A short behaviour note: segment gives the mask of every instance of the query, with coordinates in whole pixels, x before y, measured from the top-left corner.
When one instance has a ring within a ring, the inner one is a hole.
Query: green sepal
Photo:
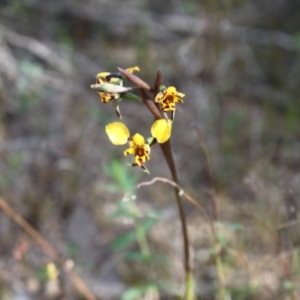
[[[120,111],[119,104],[121,100],[122,99],[118,99],[113,102],[113,106],[115,109],[115,111],[117,115],[119,118],[119,119],[123,119],[122,118]]]
[[[113,96],[114,102],[118,102],[118,104],[121,100],[121,94],[113,94]]]
[[[172,120],[170,121],[173,121],[175,117],[175,111],[174,109],[171,113],[170,119]]]
[[[147,137],[147,142],[150,146],[150,147],[156,143],[156,139],[153,137],[149,137],[148,139]]]
[[[159,91],[162,92],[166,90],[166,87],[164,85],[160,85],[159,87]]]
[[[142,168],[144,172],[150,174],[149,170],[147,169],[145,165],[144,165],[139,166]],[[126,165],[133,167],[138,166],[136,163],[133,163],[129,164]]]
[[[135,101],[140,102],[142,102],[142,98],[134,94],[125,92],[125,93],[122,94],[122,97],[126,99]]]
[[[147,169],[145,165],[141,165],[141,167],[145,173],[150,174],[150,171]]]

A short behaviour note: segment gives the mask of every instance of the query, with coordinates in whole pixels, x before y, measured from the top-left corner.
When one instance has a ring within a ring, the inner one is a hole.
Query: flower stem
[[[189,272],[186,277],[186,287],[185,298],[183,299],[188,300],[194,300],[194,285],[192,272]]]
[[[184,297],[187,300],[193,300],[193,292],[190,290],[193,289],[193,275],[191,269],[190,255],[189,248],[189,242],[186,219],[180,194],[179,186],[179,182],[174,159],[171,146],[170,139],[164,143],[160,144],[162,150],[167,163],[171,173],[172,179],[178,186],[174,188],[175,192],[175,198],[177,203],[182,230],[183,237],[184,251],[184,266],[186,278],[186,290],[185,295],[189,295]],[[159,108],[157,103],[149,99],[145,90],[142,88],[140,89],[143,101],[153,115],[155,119],[160,119],[164,118],[164,117]],[[162,79],[161,72],[158,70],[153,90],[151,89],[154,98],[159,92],[159,88],[162,83]]]
[[[191,273],[190,253],[189,250],[189,243],[187,227],[185,215],[181,198],[179,193],[180,191],[176,186],[175,189],[175,196],[178,208],[181,223],[183,235],[184,251],[184,266],[186,274],[186,276]],[[179,186],[179,182],[175,164],[171,147],[170,138],[168,141],[163,144],[160,144],[162,150],[167,163],[171,173],[172,179]]]

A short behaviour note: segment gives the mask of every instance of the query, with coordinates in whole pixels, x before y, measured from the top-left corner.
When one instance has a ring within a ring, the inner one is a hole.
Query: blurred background
[[[299,299],[300,279],[300,226],[299,222],[300,170],[300,2],[296,0],[238,0],[126,0],[58,0],[49,1],[27,0],[0,0],[0,197],[31,225],[43,235],[80,277],[97,299],[176,299],[183,292],[184,277],[181,229],[172,187],[160,182],[133,191],[134,185],[157,176],[172,178],[159,147],[153,147],[148,165],[150,175],[126,165],[131,159],[123,156],[124,147],[116,147],[110,143],[104,131],[105,124],[117,120],[113,105],[100,103],[97,93],[89,88],[98,72],[138,66],[142,70],[137,74],[152,85],[158,69],[162,71],[164,85],[173,85],[186,96],[176,115],[172,138],[172,144],[181,186],[190,195],[212,216],[211,203],[216,201],[218,209],[217,223],[225,278],[226,299]],[[83,299],[67,275],[56,264],[59,276],[50,276],[47,267],[53,260],[42,247],[0,209],[0,299]],[[190,203],[184,200],[189,229],[197,295],[202,299],[218,299],[218,273],[213,256],[215,243],[208,220]],[[124,121],[132,132],[137,131],[147,135],[153,118],[143,105],[123,101],[120,106]]]

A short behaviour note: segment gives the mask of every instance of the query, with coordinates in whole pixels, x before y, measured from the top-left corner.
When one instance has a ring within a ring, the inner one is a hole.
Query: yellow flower
[[[127,127],[124,123],[120,122],[112,122],[107,125],[105,129],[109,139],[114,145],[125,145],[128,141],[129,148],[124,151],[124,156],[130,155],[134,155],[134,162],[131,166],[140,166],[144,171],[149,172],[143,163],[150,159],[150,153],[151,147],[155,142],[151,142],[151,146],[150,146],[148,142],[141,134],[137,133],[130,138],[130,133]],[[151,133],[158,143],[164,143],[170,138],[171,134],[172,124],[171,120],[159,119],[154,122],[151,128]]]
[[[97,73],[96,80],[96,84],[104,84],[107,82],[100,77],[101,76],[98,77],[99,74],[101,74],[100,72],[98,75]]]
[[[145,161],[150,159],[150,146],[145,140],[143,136],[138,133],[137,133],[130,139],[129,143],[129,147],[128,149],[124,151],[124,155],[126,156],[131,154],[135,156],[134,165],[136,165],[140,166],[145,170],[146,170],[144,165]]]
[[[106,132],[111,142],[116,145],[123,145],[129,142],[129,148],[124,151],[124,156],[131,155],[135,155],[134,163],[131,165],[133,166],[139,165],[144,171],[149,172],[144,165],[145,161],[150,159],[150,146],[143,136],[137,133],[130,139],[130,133],[126,125],[120,122],[114,122],[106,125]]]
[[[185,94],[178,92],[175,87],[171,86],[170,86],[157,94],[155,98],[155,102],[160,103],[163,112],[171,111],[175,111],[176,109],[176,104],[174,103],[178,102],[183,103],[183,102],[182,98],[186,95]]]
[[[159,119],[154,122],[151,128],[151,133],[154,138],[156,138],[156,139],[158,143],[163,143],[167,141],[170,138],[171,134],[172,124],[171,120],[161,119]]]
[[[119,94],[115,94],[104,92],[98,92],[97,90],[97,92],[100,97],[101,102],[106,103],[107,103],[113,100],[117,100],[120,99],[121,95]]]
[[[100,84],[104,82],[106,82],[118,84],[122,78],[122,75],[118,72],[101,72],[96,75],[96,82]],[[140,71],[139,67],[137,66],[136,66],[126,69],[127,72],[132,73],[135,71]],[[99,83],[98,81],[99,79]]]
[[[135,71],[140,71],[139,67],[137,66],[133,66],[135,67],[127,68],[126,70],[127,72],[132,73]]]

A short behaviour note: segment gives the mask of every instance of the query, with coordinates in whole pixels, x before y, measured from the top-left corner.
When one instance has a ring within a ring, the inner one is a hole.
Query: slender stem
[[[147,107],[152,114],[156,119],[162,119],[163,117],[163,116],[160,111],[157,107],[153,101],[152,99],[151,101],[147,94],[143,89],[140,89],[142,96],[143,102]]]
[[[194,299],[194,282],[192,272],[188,272],[190,273],[187,273],[186,288],[185,296],[184,298],[185,300],[189,300]]]
[[[175,186],[175,195],[179,213],[182,229],[183,234],[184,250],[184,265],[186,273],[187,274],[189,274],[191,270],[190,254],[189,249],[189,243],[187,227],[185,215],[181,198],[179,193],[180,191],[177,186],[176,188]],[[170,139],[165,143],[160,145],[171,173],[172,179],[179,186],[179,182],[175,164],[171,147]]]
[[[218,300],[222,300],[226,299],[226,293],[225,284],[224,271],[223,264],[220,251],[218,251],[215,255],[215,260],[217,271],[219,284],[218,295]]]
[[[137,226],[138,225],[136,220],[135,219],[136,227],[135,225],[135,230],[137,238],[138,243],[140,248],[141,253],[144,258],[149,258],[151,255],[151,253],[149,245],[147,239],[146,233],[144,228]]]
[[[186,220],[182,202],[180,195],[179,182],[177,173],[174,159],[171,147],[170,138],[168,141],[160,145],[169,168],[171,173],[172,179],[177,185],[174,189],[175,191],[175,196],[178,208],[182,229],[183,236],[184,252],[184,265],[186,276],[186,278],[189,283],[187,287],[188,290],[192,286],[190,283],[192,278],[190,257],[188,233]],[[140,88],[144,104],[148,107],[149,111],[151,112],[155,119],[162,119],[163,116],[157,104],[152,100],[150,100],[147,94],[143,88]],[[162,79],[161,72],[158,70],[157,74],[153,89],[151,89],[154,98],[158,94],[160,85],[162,84]]]

